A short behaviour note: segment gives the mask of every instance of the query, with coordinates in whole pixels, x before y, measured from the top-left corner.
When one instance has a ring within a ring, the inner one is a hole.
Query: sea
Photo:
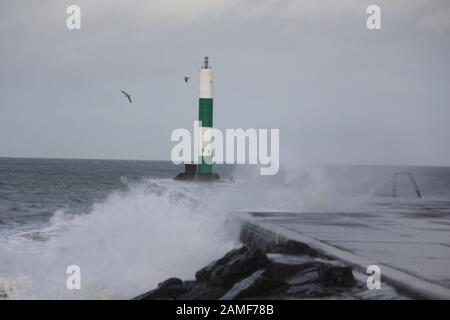
[[[233,213],[241,211],[261,211],[309,213],[331,212],[336,213],[383,211],[450,214],[450,167],[341,165],[282,165],[278,174],[273,176],[260,176],[258,167],[223,165],[214,167],[221,177],[217,182],[190,182],[172,180],[183,169],[169,161],[93,160],[56,159],[0,158],[0,298],[15,299],[128,299],[154,288],[161,281],[170,277],[193,279],[195,271],[239,245],[239,226],[233,222]],[[81,289],[69,289],[70,266],[76,266],[80,269]],[[406,173],[412,173],[423,198],[418,198],[409,177]],[[393,177],[394,173],[401,173],[397,179],[397,196],[393,198]]]

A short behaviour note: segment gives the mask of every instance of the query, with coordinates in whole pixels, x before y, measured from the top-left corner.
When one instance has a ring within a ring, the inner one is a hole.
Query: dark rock
[[[355,279],[352,272],[352,267],[343,265],[341,263],[335,262],[328,262],[322,264],[319,270],[320,279],[322,283],[326,286],[345,287],[349,287],[355,284]]]
[[[187,293],[191,290],[191,286],[187,285],[181,280],[177,278],[170,278],[159,284],[157,288],[141,295],[133,299],[136,300],[147,300],[168,299],[175,299],[183,294]]]
[[[268,258],[271,263],[267,267],[265,274],[265,276],[280,280],[285,279],[286,283],[298,282],[303,283],[307,283],[313,281],[319,281],[322,285],[329,286],[352,286],[355,280],[352,273],[352,268],[341,264],[341,263],[324,260],[307,256],[300,256],[276,254],[268,254]]]
[[[202,282],[207,282],[209,281],[214,270],[222,266],[223,266],[233,259],[243,255],[244,254],[248,251],[248,248],[244,246],[241,247],[236,249],[234,249],[225,254],[225,256],[211,263],[207,266],[203,268],[196,272],[195,277],[197,281]]]
[[[310,269],[318,266],[317,262],[312,257],[308,256],[299,256],[279,254],[267,254],[268,258],[270,262],[266,269],[265,276],[281,281],[287,277],[293,274],[297,273],[301,271]]]
[[[183,281],[177,278],[171,278],[159,284],[157,288],[135,298],[140,300],[161,299],[177,299],[194,300],[217,299],[231,300],[242,299],[292,299],[332,297],[350,297],[356,286],[356,281],[352,273],[352,268],[337,262],[318,258],[309,247],[293,241],[289,241],[284,244],[272,248],[268,254],[258,249],[250,249],[245,246],[230,251],[221,258],[195,273],[196,281]]]
[[[310,284],[305,284],[296,286],[292,286],[287,289],[285,293],[289,296],[292,296],[298,298],[319,298],[329,296],[333,294],[333,291],[328,288],[322,286],[318,283],[308,283]]]
[[[220,299],[225,300],[233,300],[240,299],[248,297],[253,297],[264,293],[278,287],[282,286],[283,282],[267,277],[264,274],[266,270],[262,269],[255,272],[246,278],[234,284],[234,286]]]
[[[190,291],[178,297],[178,299],[183,300],[213,300],[218,299],[223,296],[226,291],[222,287],[213,286],[203,283],[199,283],[192,281],[192,285]]]
[[[312,269],[304,270],[302,271],[290,276],[289,277],[285,279],[285,283],[291,286],[297,286],[306,284],[319,281],[320,279],[319,268],[310,268]]]
[[[206,282],[214,286],[219,286],[227,290],[233,286],[237,282],[252,274],[252,273],[268,264],[268,260],[266,255],[263,251],[256,249],[249,250],[246,246],[233,250],[228,253],[222,258],[212,263],[206,267],[198,271],[195,276],[197,281],[205,283]]]
[[[158,288],[161,289],[162,289],[174,286],[183,285],[183,281],[181,279],[177,278],[170,278],[158,284]]]

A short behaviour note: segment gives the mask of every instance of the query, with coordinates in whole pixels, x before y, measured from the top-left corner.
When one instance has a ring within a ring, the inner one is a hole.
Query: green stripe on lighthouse
[[[212,128],[213,124],[213,99],[207,98],[199,98],[199,120],[201,123],[203,128]],[[204,153],[206,153],[202,146],[201,154],[202,156],[201,162],[198,167],[198,173],[212,173],[212,165],[205,162],[207,161],[211,164],[211,156]]]
[[[202,121],[202,126],[205,127],[211,127],[212,129],[213,123],[213,99],[205,98],[200,98],[199,101],[199,121]]]

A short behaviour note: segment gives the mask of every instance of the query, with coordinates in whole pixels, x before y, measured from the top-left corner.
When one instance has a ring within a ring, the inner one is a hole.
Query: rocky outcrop
[[[219,299],[230,300],[260,298],[268,299],[293,298],[319,298],[350,293],[358,288],[351,267],[332,261],[319,258],[308,246],[293,242],[288,242],[283,245],[277,245],[266,252],[256,249],[251,249],[245,246],[232,250],[220,259],[197,271],[195,275],[195,280],[185,281],[175,278],[171,278],[159,284],[157,288],[135,298],[141,300],[164,299],[185,299],[189,300],[204,299]]]
[[[229,289],[237,282],[245,278],[251,274],[256,270],[265,266],[269,262],[265,253],[260,250],[250,250],[246,247],[241,247],[241,248],[233,250],[228,253],[222,258],[212,263],[206,267],[198,271],[195,275],[196,280],[201,283],[205,283],[222,287],[225,289]]]

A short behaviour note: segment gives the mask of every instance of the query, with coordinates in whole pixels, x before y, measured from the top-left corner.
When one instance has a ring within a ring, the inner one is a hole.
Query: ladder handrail
[[[415,179],[413,174],[410,172],[398,172],[393,174],[393,197],[396,197],[397,195],[397,177],[400,175],[408,175],[411,183],[413,186],[418,197],[419,198],[423,197],[422,196],[417,183]]]

